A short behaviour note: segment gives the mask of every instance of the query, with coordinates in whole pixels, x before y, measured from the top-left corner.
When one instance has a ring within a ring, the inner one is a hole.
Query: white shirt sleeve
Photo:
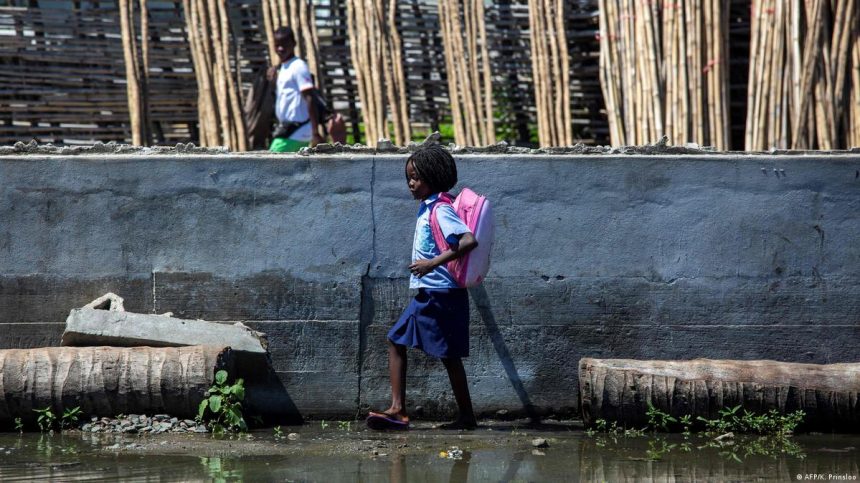
[[[440,228],[446,240],[450,244],[458,243],[459,235],[472,232],[465,223],[459,218],[451,205],[447,204],[440,204],[435,211],[435,214]],[[444,251],[445,247],[439,247],[440,251]]]
[[[307,65],[304,60],[298,59],[295,66],[294,78],[300,92],[301,92],[314,87],[313,79]]]

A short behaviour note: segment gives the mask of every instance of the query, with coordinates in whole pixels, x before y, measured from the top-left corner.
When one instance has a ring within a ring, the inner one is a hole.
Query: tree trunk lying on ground
[[[644,427],[647,423],[648,402],[658,409],[677,417],[689,414],[695,419],[699,416],[710,419],[718,418],[720,409],[741,405],[745,409],[759,414],[775,408],[783,413],[803,410],[806,414],[802,427],[809,430],[860,432],[860,363],[822,365],[763,361],[713,360],[670,361],[593,359],[585,358],[579,362],[580,395],[583,420],[589,427],[598,419],[617,422],[628,427]]]
[[[213,383],[215,373],[220,369],[231,370],[232,358],[230,349],[222,346],[191,346],[174,348],[132,347],[128,348],[106,347],[56,347],[29,349],[0,350],[0,428],[7,427],[14,418],[20,417],[25,421],[32,421],[37,414],[32,410],[51,407],[55,415],[60,416],[64,410],[80,406],[84,415],[113,416],[118,414],[147,413],[167,413],[179,417],[194,417],[205,392]]]

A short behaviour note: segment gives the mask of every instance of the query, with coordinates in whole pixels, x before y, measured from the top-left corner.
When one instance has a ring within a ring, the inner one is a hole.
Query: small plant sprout
[[[274,433],[274,437],[277,439],[283,439],[284,435],[282,430],[280,426],[275,426],[273,429]]]
[[[248,429],[242,413],[242,404],[245,394],[243,379],[237,379],[233,385],[227,384],[228,372],[220,369],[215,376],[215,383],[205,392],[205,398],[199,405],[197,419],[208,424],[214,433],[219,434],[229,431],[243,432]]]
[[[679,421],[670,415],[654,407],[650,401],[647,402],[648,408],[646,414],[649,420],[648,425],[654,430],[668,431],[668,427],[669,423],[676,423]]]
[[[679,420],[679,422],[682,426],[683,430],[682,432],[685,437],[687,437],[691,434],[692,420],[690,414],[682,416]]]
[[[65,429],[73,427],[78,421],[82,413],[80,408],[81,407],[77,406],[73,408],[69,408],[65,409],[61,418],[61,427]]]
[[[55,424],[57,419],[50,406],[42,409],[34,409],[33,411],[38,414],[37,419],[37,424],[40,429],[40,431],[45,432],[52,430]]]
[[[340,421],[338,424],[340,430],[349,432],[351,428],[351,421]]]
[[[329,425],[329,423],[327,421],[323,420],[320,423],[321,429],[326,429]]]
[[[20,433],[23,433],[24,426],[23,423],[22,418],[18,417],[17,416],[14,420],[14,429]]]

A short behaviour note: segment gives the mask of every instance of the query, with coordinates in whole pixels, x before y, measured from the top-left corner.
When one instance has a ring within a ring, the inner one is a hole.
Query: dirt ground
[[[545,421],[540,424],[530,424],[528,420],[511,421],[482,421],[477,429],[469,431],[456,431],[436,429],[439,422],[415,421],[408,431],[376,431],[368,429],[362,421],[313,421],[301,426],[287,426],[254,430],[246,434],[215,435],[194,433],[149,435],[93,434],[71,431],[68,435],[77,435],[105,451],[124,452],[151,455],[190,455],[235,456],[284,455],[302,454],[324,456],[328,455],[377,457],[393,454],[412,454],[443,451],[455,446],[466,451],[500,448],[535,448],[561,444],[581,434],[581,421]]]

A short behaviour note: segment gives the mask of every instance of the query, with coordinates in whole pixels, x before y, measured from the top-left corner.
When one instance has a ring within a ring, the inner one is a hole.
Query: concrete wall
[[[578,404],[577,361],[584,356],[614,358],[758,358],[817,363],[857,361],[860,326],[860,155],[804,156],[476,156],[458,156],[461,183],[487,194],[496,205],[497,235],[491,278],[472,294],[471,329],[472,355],[466,363],[477,411],[531,407],[549,414],[576,411]],[[291,407],[308,417],[353,416],[370,406],[383,407],[389,394],[384,333],[409,300],[407,269],[416,207],[405,188],[402,156],[323,157],[217,156],[160,156],[0,157],[0,348],[58,345],[67,312],[110,290],[124,296],[127,310],[220,321],[241,320],[269,335],[274,365]],[[412,352],[408,378],[410,403],[433,413],[455,407],[442,364]]]

